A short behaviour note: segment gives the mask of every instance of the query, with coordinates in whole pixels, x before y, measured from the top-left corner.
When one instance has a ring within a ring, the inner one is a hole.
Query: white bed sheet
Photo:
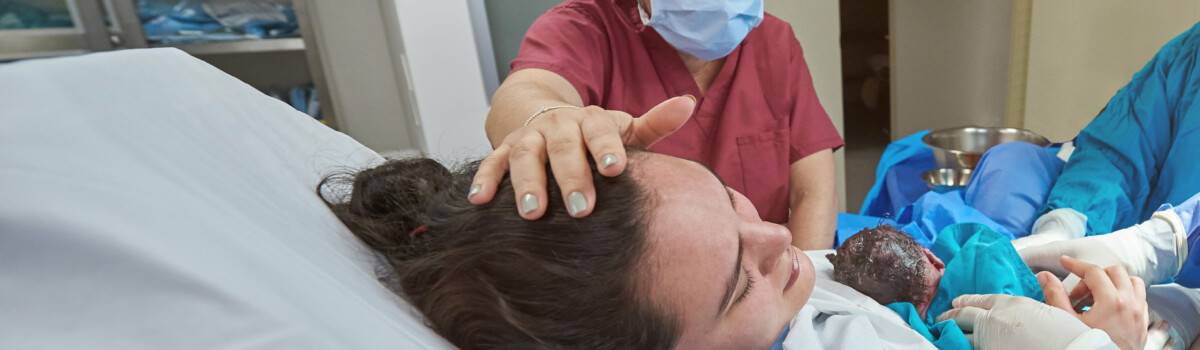
[[[199,60],[173,49],[146,49],[0,65],[0,349],[136,348],[165,349],[265,348],[312,349],[453,348],[421,323],[404,303],[375,281],[373,259],[313,193],[318,181],[341,165],[367,166],[381,159],[374,152]]]

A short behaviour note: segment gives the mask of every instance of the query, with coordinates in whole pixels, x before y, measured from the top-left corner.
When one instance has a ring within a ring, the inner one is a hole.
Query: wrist
[[[1086,331],[1078,336],[1067,345],[1063,350],[1085,350],[1108,349],[1115,350],[1119,348],[1104,330],[1092,328]]]
[[[1170,231],[1160,233],[1161,237],[1155,237],[1162,241],[1165,250],[1171,250],[1171,244],[1168,243],[1173,241],[1174,265],[1169,275],[1173,277],[1181,270],[1183,263],[1189,252],[1189,246],[1187,242],[1187,234],[1186,227],[1178,214],[1172,210],[1164,210],[1153,213],[1151,220],[1159,220],[1165,222]]]
[[[1034,224],[1032,232],[1036,234],[1055,231],[1063,234],[1064,238],[1068,239],[1084,237],[1086,233],[1086,227],[1087,217],[1083,214],[1071,208],[1059,208],[1051,211],[1039,217]]]
[[[1141,277],[1147,285],[1163,283],[1175,277],[1180,269],[1182,260],[1181,250],[1186,249],[1186,242],[1180,242],[1186,238],[1179,234],[1181,225],[1175,224],[1169,214],[1159,212],[1140,224],[1105,235],[1098,236],[1096,240],[1103,243],[1118,256],[1131,275]]]
[[[529,117],[525,121],[522,126],[527,126],[537,118],[543,114],[550,111],[558,109],[568,108],[573,109],[579,109],[580,107],[572,105],[554,105],[540,108],[539,110],[535,112]]]

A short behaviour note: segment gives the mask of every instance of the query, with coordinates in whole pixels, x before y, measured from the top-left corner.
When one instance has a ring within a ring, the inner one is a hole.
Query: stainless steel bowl
[[[1017,128],[999,127],[987,127],[967,126],[940,130],[932,132],[923,137],[922,141],[933,149],[936,163],[938,168],[949,168],[972,169],[977,165],[984,152],[997,145],[1004,143],[1021,141],[1044,147],[1051,144],[1047,139],[1029,130]]]
[[[964,188],[969,182],[972,173],[972,169],[944,168],[940,168],[921,173],[921,178],[925,181],[930,189],[935,191],[941,193]]]

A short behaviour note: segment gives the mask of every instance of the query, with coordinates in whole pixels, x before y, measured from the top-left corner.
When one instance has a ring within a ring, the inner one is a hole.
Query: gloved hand
[[[1086,233],[1086,226],[1087,216],[1073,209],[1067,208],[1061,208],[1050,211],[1038,218],[1033,225],[1031,235],[1013,240],[1012,244],[1018,251],[1028,247],[1038,246],[1053,242],[1075,239],[1084,237]]]
[[[952,319],[959,326],[975,349],[1064,349],[1081,337],[1101,337],[1096,332],[1068,312],[1023,296],[992,294],[988,295],[964,295],[954,299],[952,303],[954,308],[938,316],[937,322]]]
[[[1104,235],[1047,243],[1043,245],[1026,247],[1017,250],[1021,257],[1033,271],[1049,271],[1060,277],[1066,276],[1068,272],[1060,263],[1060,256],[1066,255],[1095,265],[1106,266],[1119,265],[1125,267],[1129,275],[1142,278],[1147,284],[1158,284],[1174,278],[1182,266],[1183,258],[1187,256],[1186,232],[1175,211],[1166,210],[1155,213],[1151,219],[1135,226]],[[1069,282],[1068,288],[1074,287]]]
[[[1062,256],[1061,263],[1071,272],[1084,278],[1083,282],[1069,293],[1059,281],[1047,272],[1038,273],[1038,278],[1046,298],[1046,305],[1025,297],[1005,295],[963,295],[953,301],[954,308],[938,316],[937,322],[952,319],[962,329],[973,346],[980,349],[1002,348],[1007,349],[1033,348],[1040,349],[1090,349],[1119,347],[1126,350],[1143,349],[1147,337],[1148,319],[1145,284],[1138,277],[1130,277],[1120,265],[1104,268]],[[1076,312],[1070,300],[1083,298],[1091,295],[1092,302],[1088,311]]]
[[[1082,277],[1083,281],[1069,293],[1059,280],[1047,272],[1038,273],[1038,278],[1044,293],[1046,304],[1068,312],[1089,327],[1104,330],[1114,343],[1124,349],[1143,349],[1146,342],[1149,315],[1146,297],[1146,286],[1139,277],[1130,277],[1122,266],[1111,266],[1104,268],[1064,256],[1060,263],[1074,275]],[[1086,300],[1090,297],[1092,303],[1081,303],[1078,307],[1089,306],[1088,311],[1077,311],[1071,300]]]

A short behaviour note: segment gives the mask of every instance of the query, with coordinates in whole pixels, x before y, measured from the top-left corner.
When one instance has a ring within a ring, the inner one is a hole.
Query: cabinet
[[[146,7],[140,1],[167,7],[189,2],[181,0],[0,0],[0,62],[24,59],[61,56],[111,50],[156,47],[175,47],[199,58],[265,92],[287,97],[290,88],[312,83],[317,99],[303,98],[307,101],[319,100],[321,120],[332,128],[338,129],[333,106],[336,102],[331,99],[321,63],[321,55],[311,37],[311,16],[307,0],[273,0],[269,3],[284,5],[294,10],[295,21],[299,26],[295,36],[259,39],[241,38],[232,34],[220,40],[152,40],[160,38],[148,35],[145,21]],[[230,4],[240,2],[234,0],[211,0],[206,2]],[[193,0],[189,3],[200,9],[199,2]]]
[[[58,0],[0,0],[0,60],[9,60],[74,54],[111,49],[112,45],[109,40],[100,4],[96,1]]]

